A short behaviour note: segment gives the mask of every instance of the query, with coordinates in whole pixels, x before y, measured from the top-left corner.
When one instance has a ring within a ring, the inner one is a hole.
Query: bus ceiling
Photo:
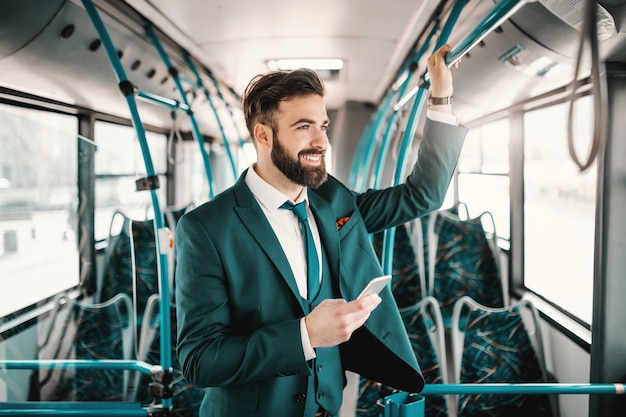
[[[121,117],[126,117],[124,102],[97,36],[80,2],[72,0],[30,0],[19,2],[2,2],[0,9],[0,70],[3,74],[0,87],[30,93],[74,106],[90,108]],[[556,0],[538,0],[524,3],[515,14],[486,36],[462,58],[461,68],[455,72],[455,110],[462,121],[467,121],[570,83],[574,72],[585,0],[560,1]],[[145,33],[145,23],[148,18],[161,33],[162,37],[175,65],[185,67],[184,52],[179,47],[182,30],[191,54],[203,67],[218,75],[220,81],[240,94],[250,78],[271,59],[295,53],[285,46],[285,29],[276,37],[274,25],[254,29],[255,37],[241,37],[236,42],[239,51],[250,51],[256,46],[256,53],[244,53],[233,60],[233,48],[226,47],[233,39],[224,37],[211,41],[202,31],[225,24],[214,20],[232,16],[234,21],[226,23],[235,27],[253,19],[245,13],[259,13],[254,0],[238,1],[237,14],[211,13],[209,2],[198,2],[199,14],[168,13],[177,3],[165,1],[128,0],[124,2],[96,1],[132,82],[143,90],[178,99],[173,81]],[[402,62],[428,31],[431,20],[423,17],[450,10],[452,2],[403,0],[396,6],[413,12],[393,15],[398,21],[384,22],[404,29],[380,51],[392,59],[376,59],[368,48],[354,48],[353,44],[336,42],[332,55],[350,58],[344,75],[328,82],[329,108],[339,109],[348,101],[378,103],[383,90],[394,82]],[[626,41],[623,32],[626,4],[617,0],[598,1],[597,28],[602,61],[626,61]],[[450,38],[452,46],[468,33],[496,2],[492,1],[471,1],[465,8]],[[341,11],[350,10],[351,16],[345,27],[331,29],[326,24],[316,36],[341,37],[351,30],[350,25],[362,24],[367,7],[361,7],[360,0],[341,2]],[[144,105],[141,111],[147,124],[165,128],[171,125],[171,114],[166,110]],[[196,116],[204,133],[218,136],[211,113]],[[591,60],[584,54],[580,79],[590,74]],[[289,2],[288,7],[295,13],[306,4]],[[378,74],[378,81],[370,83],[371,74]],[[420,71],[425,67],[425,57],[420,63]],[[228,98],[236,105],[237,97]],[[273,8],[263,8],[273,14]],[[299,29],[291,25],[291,32]],[[286,35],[297,37],[297,32]]]

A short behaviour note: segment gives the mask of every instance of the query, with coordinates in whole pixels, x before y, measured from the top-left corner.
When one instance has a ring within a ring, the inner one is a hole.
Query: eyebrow
[[[292,127],[302,123],[315,124],[315,121],[311,119],[302,118],[298,120],[290,125],[290,127]],[[322,122],[322,125],[328,125],[330,124],[330,120],[328,119],[327,119]]]

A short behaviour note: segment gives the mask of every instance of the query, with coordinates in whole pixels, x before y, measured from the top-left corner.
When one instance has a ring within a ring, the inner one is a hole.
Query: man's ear
[[[258,145],[264,147],[272,146],[271,145],[273,138],[272,129],[266,125],[261,123],[257,123],[254,128],[254,134]]]

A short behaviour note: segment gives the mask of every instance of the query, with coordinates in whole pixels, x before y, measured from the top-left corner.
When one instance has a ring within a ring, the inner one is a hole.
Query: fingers
[[[453,95],[453,82],[450,68],[446,65],[445,58],[446,54],[451,51],[452,47],[448,44],[444,44],[428,58],[428,69],[430,81],[430,94],[434,97],[447,97]]]
[[[313,348],[335,346],[350,339],[352,333],[364,324],[369,317],[371,313],[381,302],[381,298],[376,294],[371,294],[361,299],[348,302],[341,299],[331,299],[325,300],[308,315],[304,318],[310,343]]]

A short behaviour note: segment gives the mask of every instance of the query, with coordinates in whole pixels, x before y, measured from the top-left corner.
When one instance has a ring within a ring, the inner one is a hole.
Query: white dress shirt
[[[291,210],[280,209],[280,206],[291,199],[283,194],[260,177],[254,170],[255,165],[251,165],[246,174],[245,181],[263,211],[282,247],[294,275],[299,292],[303,298],[307,298],[307,269],[306,252],[300,222]],[[295,203],[305,201],[309,225],[312,233],[321,266],[322,255],[320,239],[318,229],[308,203],[308,195],[306,187]],[[306,360],[310,360],[316,356],[315,351],[311,348],[305,323],[304,318],[300,321],[301,337]],[[320,280],[322,268],[320,267]]]

